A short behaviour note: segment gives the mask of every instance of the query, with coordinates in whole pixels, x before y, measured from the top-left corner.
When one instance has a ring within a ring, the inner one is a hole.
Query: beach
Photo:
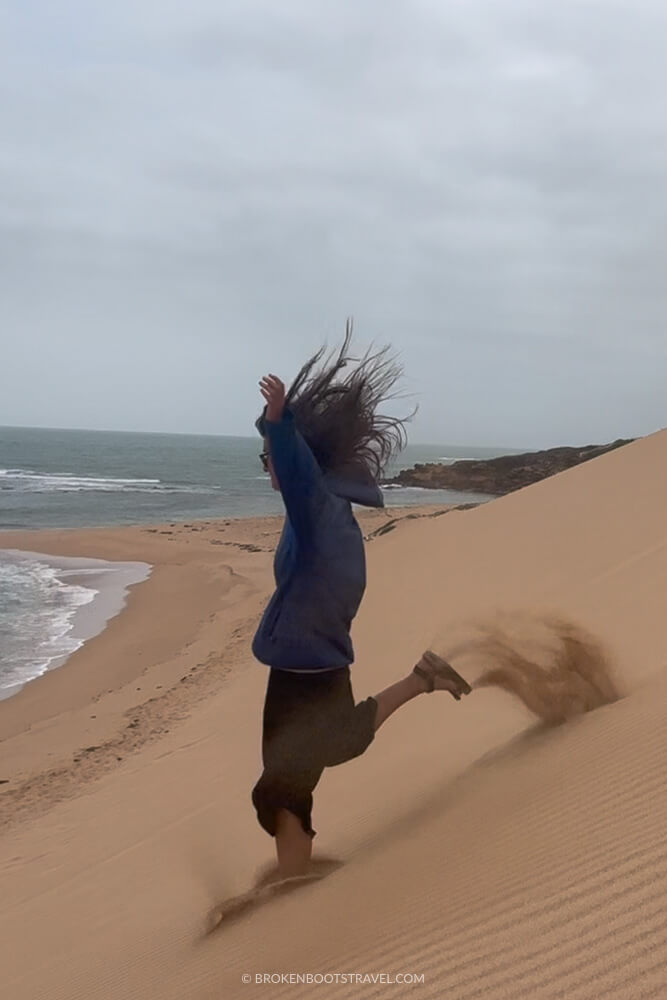
[[[103,560],[112,565],[150,567],[150,577],[139,587],[130,588],[125,608],[68,659],[64,670],[60,665],[25,685],[19,693],[0,701],[0,734],[3,740],[2,767],[12,778],[2,787],[2,824],[12,822],[15,807],[21,815],[33,815],[68,793],[80,781],[88,781],[145,743],[162,735],[173,720],[181,718],[194,704],[219,690],[229,673],[248,669],[252,636],[271,591],[273,554],[284,523],[280,516],[74,530],[0,533],[0,548],[40,553],[43,560]],[[357,510],[357,517],[365,536],[394,524],[397,519],[435,516],[452,508],[441,505]]]
[[[466,510],[439,505],[355,511],[367,542],[368,589],[352,630],[356,656],[351,675],[357,701],[400,678],[429,646],[444,655],[466,623],[484,621],[499,612],[559,613],[603,639],[622,699],[556,728],[541,727],[523,704],[503,691],[479,690],[460,704],[440,693],[415,699],[385,724],[364,756],[326,771],[315,793],[316,853],[338,856],[345,864],[331,876],[204,939],[201,925],[210,906],[249,886],[259,868],[273,857],[273,842],[257,824],[249,792],[261,769],[261,710],[268,668],[254,661],[249,645],[272,589],[272,561],[282,516],[0,533],[0,548],[150,566],[150,575],[128,588],[126,605],[66,660],[0,703],[0,959],[5,995],[13,1000],[53,998],[373,997],[542,998],[662,997],[667,986],[664,839],[667,804],[665,701],[667,690],[667,431],[662,431],[500,499]],[[419,985],[340,979],[342,975],[423,975]],[[257,976],[338,975],[319,985],[287,978],[259,982]]]

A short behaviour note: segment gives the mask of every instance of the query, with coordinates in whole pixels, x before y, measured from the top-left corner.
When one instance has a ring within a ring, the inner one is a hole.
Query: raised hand
[[[261,394],[267,402],[266,419],[273,422],[279,422],[282,418],[283,411],[285,403],[285,387],[282,381],[276,375],[270,374],[261,379],[259,383]]]

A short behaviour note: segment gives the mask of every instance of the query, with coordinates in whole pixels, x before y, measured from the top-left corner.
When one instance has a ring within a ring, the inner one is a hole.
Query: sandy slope
[[[627,998],[667,996],[666,835],[667,543],[667,431],[486,506],[433,519],[408,521],[368,544],[369,588],[355,627],[354,684],[360,698],[399,676],[429,644],[446,653],[468,620],[482,619],[500,609],[559,610],[604,636],[614,657],[616,678],[626,698],[551,731],[539,728],[523,706],[497,690],[478,691],[459,705],[440,693],[415,699],[385,725],[364,757],[326,772],[316,794],[317,850],[345,857],[346,865],[327,879],[203,940],[199,933],[206,908],[222,895],[243,889],[270,852],[271,842],[255,823],[248,795],[259,765],[260,708],[266,674],[256,665],[228,672],[209,696],[190,703],[188,718],[40,817],[12,827],[1,839],[0,969],[10,998],[129,997],[420,996],[468,998]],[[424,984],[244,985],[242,974],[305,973],[424,974]]]

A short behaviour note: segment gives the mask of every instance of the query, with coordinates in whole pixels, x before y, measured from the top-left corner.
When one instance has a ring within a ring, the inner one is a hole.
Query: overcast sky
[[[421,407],[408,429],[411,442],[540,447],[642,435],[667,425],[667,58],[667,9],[662,1],[386,0],[323,2],[316,0],[119,0],[103,5],[75,0],[25,0],[0,6],[0,424],[248,434],[262,402],[256,382],[268,370],[288,380],[321,343],[340,344],[347,314],[354,315],[356,348],[392,343],[406,369],[402,389],[411,396],[388,407],[396,415]]]

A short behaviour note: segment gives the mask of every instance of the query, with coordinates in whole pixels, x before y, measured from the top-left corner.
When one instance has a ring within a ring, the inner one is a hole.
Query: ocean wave
[[[0,688],[11,688],[43,675],[54,661],[70,655],[82,645],[82,641],[70,636],[77,610],[93,601],[99,591],[95,588],[64,582],[55,568],[33,560],[23,559],[19,561],[0,561],[0,632],[3,637]]]
[[[408,486],[401,484],[382,484],[380,489],[389,491],[390,490],[417,491],[426,491],[433,492],[432,488],[424,487],[412,486]]]
[[[66,473],[39,473],[25,469],[0,469],[0,489],[7,491],[38,493],[64,492],[69,493],[92,492],[104,493],[115,492],[150,493],[195,493],[216,491],[222,488],[217,485],[205,486],[165,483],[158,479],[146,478],[128,478],[83,476]]]

